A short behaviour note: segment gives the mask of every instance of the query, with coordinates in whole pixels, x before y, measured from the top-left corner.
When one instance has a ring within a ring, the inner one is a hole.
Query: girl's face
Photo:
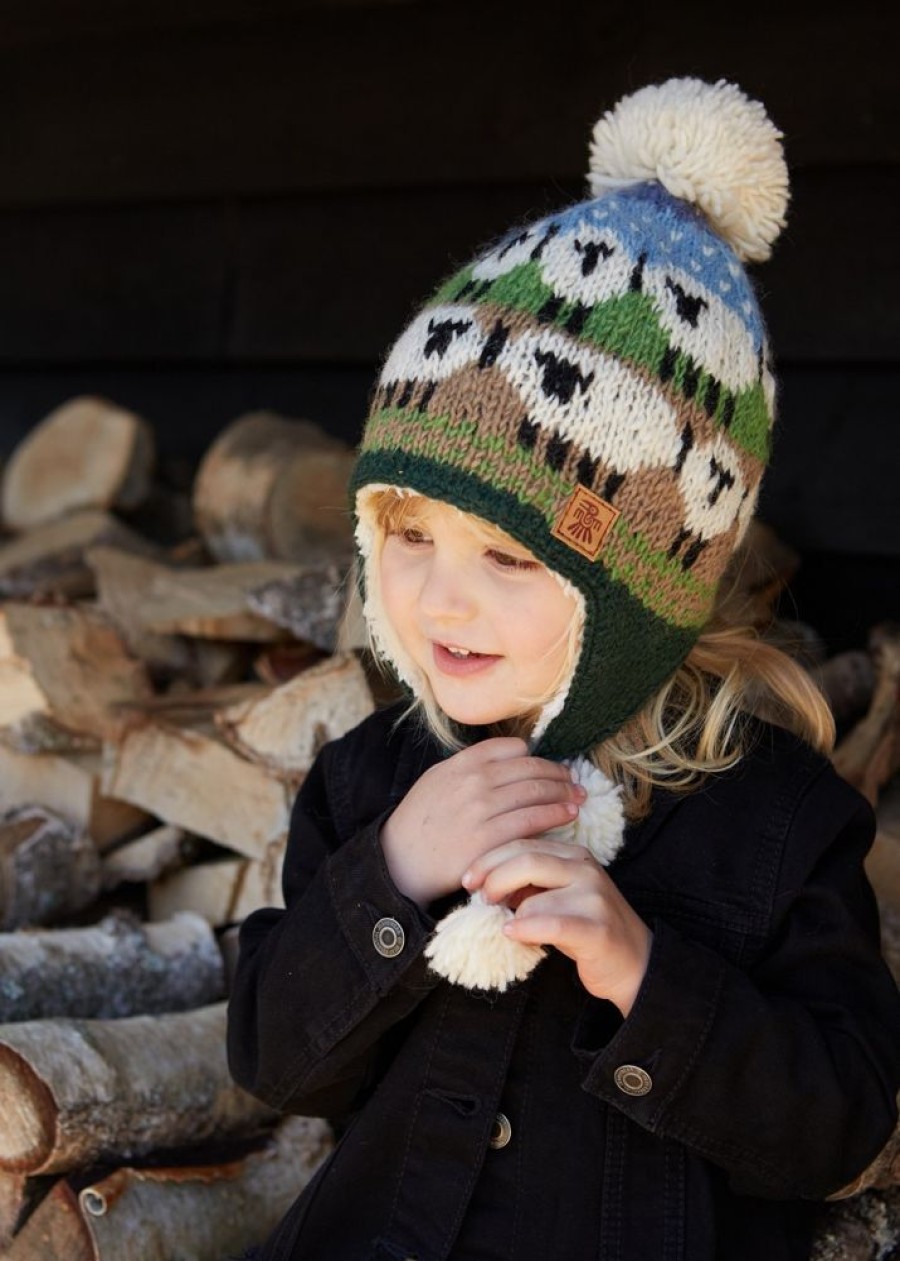
[[[558,688],[570,655],[570,631],[577,614],[577,598],[520,544],[491,527],[439,501],[416,497],[403,511],[396,526],[388,525],[380,559],[380,581],[384,612],[407,654],[427,681],[439,706],[452,720],[469,725],[490,724],[527,713],[547,702]]]

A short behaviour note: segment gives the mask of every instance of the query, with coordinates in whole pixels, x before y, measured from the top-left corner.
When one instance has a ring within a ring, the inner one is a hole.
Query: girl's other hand
[[[403,799],[381,829],[381,841],[389,871],[399,890],[422,906],[460,887],[462,872],[481,856],[512,839],[532,837],[572,821],[585,797],[584,790],[572,780],[569,769],[560,764],[529,755],[524,739],[496,736],[454,754],[425,772]]]
[[[613,1002],[626,1017],[630,1011],[646,971],[652,940],[651,932],[589,852],[581,846],[543,837],[532,840],[514,840],[480,856],[463,875],[464,886],[472,892],[479,888],[487,901],[515,906],[515,916],[503,929],[508,936],[523,943],[553,946],[575,962],[582,983],[593,996]]]

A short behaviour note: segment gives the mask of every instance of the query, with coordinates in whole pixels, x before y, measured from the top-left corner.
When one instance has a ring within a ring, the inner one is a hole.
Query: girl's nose
[[[419,593],[420,610],[424,616],[436,620],[463,620],[471,617],[474,612],[474,602],[472,586],[464,571],[457,566],[435,557],[428,568],[428,572]]]

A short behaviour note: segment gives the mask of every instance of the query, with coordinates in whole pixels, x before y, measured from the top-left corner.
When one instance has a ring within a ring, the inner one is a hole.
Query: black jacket
[[[236,1081],[276,1108],[346,1122],[339,1146],[260,1253],[264,1261],[602,1261],[780,1261],[808,1256],[812,1205],[857,1176],[889,1136],[895,1119],[900,1019],[896,989],[878,954],[876,910],[861,864],[874,830],[870,808],[823,759],[786,732],[760,726],[752,754],[687,798],[658,793],[650,817],[631,828],[610,873],[655,934],[649,969],[629,1018],[586,994],[570,961],[553,951],[527,981],[498,997],[469,993],[430,976],[421,952],[435,921],[399,893],[388,875],[377,836],[382,822],[418,777],[441,756],[432,741],[393,710],[379,713],[322,752],[296,802],[284,867],[285,910],[261,909],[245,921],[229,1023],[229,1058]],[[491,1146],[499,1112],[510,1121],[505,1146]],[[398,954],[392,928],[380,921],[397,920],[406,939]]]

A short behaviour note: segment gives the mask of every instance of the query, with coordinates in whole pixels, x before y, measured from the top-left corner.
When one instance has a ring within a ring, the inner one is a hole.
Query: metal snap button
[[[397,920],[391,917],[383,917],[377,921],[373,929],[372,938],[375,949],[383,958],[392,958],[400,954],[405,945],[405,933],[403,928]]]
[[[653,1085],[651,1076],[643,1068],[633,1065],[622,1065],[615,1070],[614,1079],[616,1086],[624,1093],[631,1096],[642,1096],[648,1094],[651,1090]]]
[[[489,1145],[493,1150],[498,1150],[504,1147],[510,1142],[512,1133],[511,1124],[507,1116],[499,1111],[496,1116],[489,1140]]]

